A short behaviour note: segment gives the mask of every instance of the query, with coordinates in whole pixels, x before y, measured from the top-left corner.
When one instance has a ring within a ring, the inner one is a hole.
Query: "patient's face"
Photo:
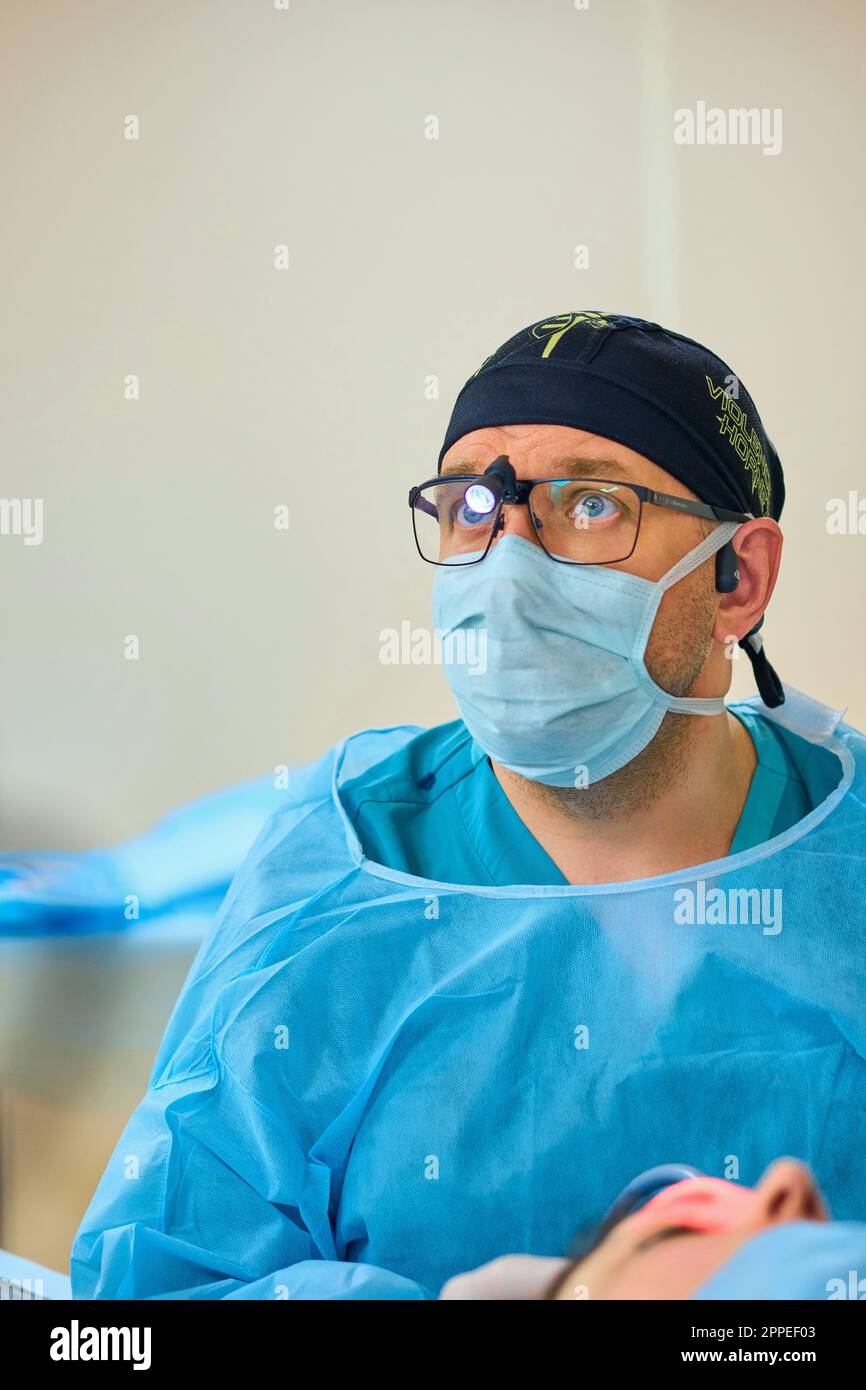
[[[633,1229],[631,1217],[606,1239],[601,1247],[580,1263],[555,1296],[561,1300],[588,1298],[594,1301],[609,1300],[686,1299],[715,1273],[748,1237],[741,1232],[721,1234],[679,1231],[655,1235]]]
[[[828,1215],[808,1168],[793,1159],[782,1159],[772,1166],[755,1189],[689,1180],[673,1185],[639,1212],[621,1221],[604,1240],[570,1271],[554,1296],[560,1300],[687,1299],[746,1242],[760,1231],[783,1221],[826,1220]]]

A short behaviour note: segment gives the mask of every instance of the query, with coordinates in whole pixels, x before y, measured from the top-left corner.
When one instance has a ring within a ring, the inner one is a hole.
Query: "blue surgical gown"
[[[343,804],[368,857],[395,869],[432,879],[478,885],[564,884],[568,881],[515,812],[484,755],[460,720],[419,733],[371,771],[366,772],[342,789]],[[746,707],[733,710],[752,736],[757,760],[749,791],[729,852],[733,855],[778,836],[812,810],[808,791],[779,730]]]
[[[72,1252],[73,1293],[84,1298],[429,1298],[453,1275],[511,1251],[559,1256],[637,1172],[674,1160],[751,1185],[783,1153],[811,1164],[837,1220],[866,1219],[859,1157],[866,1147],[866,741],[837,714],[791,690],[779,712],[749,707],[778,730],[814,809],[772,839],[714,862],[627,884],[478,886],[412,875],[366,857],[341,794],[418,735],[404,728],[356,734],[294,778],[286,803],[261,832],[196,958],[156,1058],[148,1092],[127,1124],[79,1228]]]

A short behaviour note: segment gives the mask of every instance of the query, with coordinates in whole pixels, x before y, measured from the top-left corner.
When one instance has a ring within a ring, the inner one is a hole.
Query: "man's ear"
[[[712,636],[722,644],[734,637],[739,640],[746,636],[761,618],[768,605],[775,586],[781,559],[783,537],[779,524],[769,518],[759,518],[742,525],[731,541],[736,553],[739,582],[733,592],[720,594],[718,613]]]

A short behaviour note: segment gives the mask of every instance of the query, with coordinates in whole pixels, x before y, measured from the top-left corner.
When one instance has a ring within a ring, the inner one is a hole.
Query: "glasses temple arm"
[[[656,505],[698,516],[721,521],[735,521],[744,522],[754,519],[754,514],[750,513],[737,512],[668,494],[648,490],[644,500]]]
[[[414,488],[410,490],[409,499],[409,504],[411,508],[421,511],[437,519],[439,514],[436,506],[423,497],[419,496],[420,489]]]

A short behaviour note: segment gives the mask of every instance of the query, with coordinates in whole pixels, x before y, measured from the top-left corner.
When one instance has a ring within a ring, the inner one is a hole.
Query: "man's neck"
[[[740,721],[726,712],[715,717],[667,714],[654,740],[633,762],[592,787],[559,789],[533,783],[491,761],[492,769],[517,815],[571,884],[607,883],[652,877],[724,857],[728,852],[746,800],[757,758],[752,739]]]

